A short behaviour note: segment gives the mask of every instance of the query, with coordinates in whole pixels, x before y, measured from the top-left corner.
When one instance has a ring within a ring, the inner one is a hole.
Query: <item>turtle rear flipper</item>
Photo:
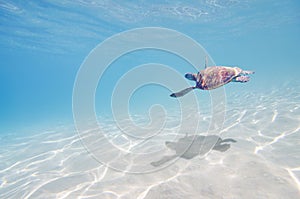
[[[247,71],[245,70],[244,72],[244,70],[240,73],[244,75],[252,74],[256,73],[253,71]]]
[[[230,147],[230,144],[219,144],[221,145],[217,145],[213,147],[213,149],[218,151],[223,152],[227,151]]]
[[[229,142],[236,143],[237,141],[231,138],[226,138],[228,139],[224,139],[219,143]]]
[[[248,76],[239,76],[234,78],[233,77],[232,82],[239,82],[244,83],[249,81],[250,79],[250,77]]]
[[[188,88],[187,88],[176,93],[173,93],[169,96],[174,97],[176,97],[174,98],[184,96],[186,94],[196,88],[197,87],[190,87]]]

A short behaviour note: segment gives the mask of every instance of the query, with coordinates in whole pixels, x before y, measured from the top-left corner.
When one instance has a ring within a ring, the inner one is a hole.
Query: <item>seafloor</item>
[[[72,125],[59,127],[30,135],[26,132],[19,132],[1,135],[0,161],[0,198],[131,198],[231,198],[300,198],[300,88],[288,87],[267,92],[237,93],[231,95],[227,101],[225,125],[220,135],[221,138],[230,138],[236,140],[229,149],[223,152],[214,150],[202,157],[196,155],[193,159],[176,158],[169,164],[153,172],[136,174],[117,171],[99,163],[86,151]],[[151,162],[159,159],[165,155],[175,153],[171,150],[164,147],[164,142],[172,138],[173,141],[186,135],[179,135],[175,138],[172,123],[149,143],[140,146],[152,150],[156,148],[164,149],[164,153],[159,153],[152,157],[146,155],[141,163],[149,166],[145,169],[151,168]],[[119,139],[124,137],[117,132],[111,123],[104,122],[108,139],[125,148],[133,144],[126,145],[126,140]],[[118,161],[117,156],[106,154],[112,159]],[[130,169],[132,160],[121,164],[127,165]],[[208,119],[203,116],[203,120]]]

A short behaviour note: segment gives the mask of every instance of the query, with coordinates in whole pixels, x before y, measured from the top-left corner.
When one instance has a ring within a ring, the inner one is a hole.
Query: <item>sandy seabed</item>
[[[226,119],[220,138],[230,138],[236,140],[229,149],[224,152],[213,150],[203,157],[197,156],[191,159],[177,158],[164,166],[151,172],[130,173],[123,171],[118,171],[110,167],[130,168],[132,163],[145,165],[146,172],[154,168],[150,163],[168,154],[174,154],[175,152],[165,147],[164,142],[184,137],[184,134],[175,136],[175,131],[171,124],[151,141],[134,147],[138,151],[146,148],[150,150],[158,149],[162,150],[152,156],[146,156],[141,159],[128,158],[106,152],[104,159],[107,160],[111,159],[113,164],[104,165],[95,159],[83,146],[79,137],[73,127],[62,127],[26,136],[26,132],[20,132],[15,135],[11,134],[1,135],[0,161],[0,198],[131,198],[233,198],[300,198],[300,94],[299,89],[287,88],[283,96],[280,90],[262,94],[256,93],[245,94],[239,93],[230,96],[226,110]],[[133,143],[128,144],[126,139],[107,121],[106,131],[107,139],[128,149]],[[102,140],[95,140],[96,144]],[[95,133],[92,129],[89,133]],[[204,122],[208,119],[203,117]],[[124,158],[124,162],[119,162]]]

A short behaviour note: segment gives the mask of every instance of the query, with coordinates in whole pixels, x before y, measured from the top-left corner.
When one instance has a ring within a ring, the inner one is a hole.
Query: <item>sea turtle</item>
[[[196,156],[199,155],[203,155],[210,151],[211,149],[223,152],[229,149],[231,145],[225,142],[236,142],[235,140],[230,138],[226,139],[223,139],[216,135],[210,135],[206,136],[198,135],[192,135],[188,136],[186,135],[185,137],[181,138],[176,142],[171,142],[169,141],[165,142],[166,147],[167,147],[176,152],[176,154],[172,155],[164,156],[161,160],[154,162],[151,163],[151,165],[156,167],[161,165],[177,157],[180,157],[186,159],[191,159]]]
[[[207,67],[207,60],[205,63],[205,69],[200,71],[196,74],[189,73],[185,74],[185,78],[189,79],[190,80],[196,81],[196,85],[192,87],[187,88],[181,91],[176,93],[173,93],[169,96],[174,97],[180,97],[186,94],[192,90],[197,88],[200,89],[205,90],[209,90],[217,88],[226,84],[230,82],[243,82],[241,83],[248,82],[250,79],[249,74],[253,74],[255,72],[251,71],[245,71],[237,67],[217,66],[215,66]]]

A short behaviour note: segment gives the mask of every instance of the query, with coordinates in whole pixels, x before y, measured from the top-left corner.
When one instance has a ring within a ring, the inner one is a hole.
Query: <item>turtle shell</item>
[[[228,83],[235,77],[236,77],[240,74],[242,70],[240,68],[236,67],[232,68],[234,67],[216,66],[212,66],[214,67],[209,67],[201,71],[200,72],[201,77],[197,83],[197,86],[202,89],[207,90],[215,89]]]

